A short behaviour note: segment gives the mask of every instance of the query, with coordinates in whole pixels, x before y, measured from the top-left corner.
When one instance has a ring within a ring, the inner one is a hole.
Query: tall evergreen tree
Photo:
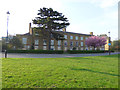
[[[37,15],[39,16],[37,17],[33,20],[33,24],[37,24],[39,26],[33,30],[35,30],[40,31],[38,32],[42,33],[42,35],[43,37],[48,39],[49,43],[48,47],[49,45],[49,49],[50,51],[51,39],[51,35],[57,40],[61,40],[59,39],[63,40],[64,35],[60,34],[57,32],[55,31],[58,31],[62,29],[67,27],[69,24],[70,26],[70,24],[67,19],[64,15],[61,15],[63,14],[56,11],[52,11],[54,10],[51,8],[47,8],[43,7],[45,8],[40,8],[40,10],[38,10],[39,12]]]

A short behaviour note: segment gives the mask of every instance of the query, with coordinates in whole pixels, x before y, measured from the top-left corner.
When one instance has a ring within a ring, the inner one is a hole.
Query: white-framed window
[[[53,38],[53,34],[51,32],[51,38]]]
[[[35,39],[35,45],[38,45],[39,44],[39,40],[37,39]]]
[[[43,41],[43,45],[47,45],[47,42],[44,38]]]
[[[35,46],[35,50],[39,49],[38,48],[38,46]]]
[[[73,36],[70,36],[70,39],[73,39]]]
[[[64,41],[64,46],[67,46],[67,41]]]
[[[75,39],[78,40],[78,36],[76,36]]]
[[[54,46],[51,46],[51,50],[55,50]]]
[[[64,50],[67,51],[67,47],[64,47]]]
[[[76,47],[78,47],[79,43],[77,41],[76,43]]]
[[[61,50],[61,48],[62,47],[58,46],[58,50]]]
[[[90,50],[92,50],[92,47],[90,47]]]
[[[47,46],[43,46],[43,50],[47,50]]]
[[[64,35],[64,38],[67,39],[67,35]]]
[[[83,40],[83,37],[81,37],[81,40]]]
[[[70,47],[70,50],[73,50],[73,47]]]
[[[82,47],[81,50],[84,50]]]
[[[77,50],[79,50],[77,46],[76,49]]]
[[[61,40],[58,40],[58,44],[60,47],[61,43]]]
[[[35,35],[38,36],[39,35],[38,32],[35,32]]]
[[[54,45],[54,40],[51,40],[51,45]]]
[[[28,44],[27,49],[30,49],[30,45],[29,46]]]
[[[27,38],[22,38],[22,42],[23,44],[27,44]]]
[[[88,38],[89,37],[85,37],[86,41]]]
[[[81,42],[81,46],[83,46],[83,42]]]
[[[86,47],[85,50],[88,50],[88,47]]]
[[[70,46],[73,46],[73,41],[71,41],[70,44]]]

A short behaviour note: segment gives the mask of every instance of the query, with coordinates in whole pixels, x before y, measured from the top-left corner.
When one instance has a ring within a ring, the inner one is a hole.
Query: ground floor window
[[[73,47],[70,47],[70,50],[73,50]]]
[[[77,46],[76,49],[77,50],[79,50]]]
[[[55,50],[54,46],[51,46],[51,50]]]
[[[64,47],[64,50],[67,51],[67,47]]]
[[[61,48],[62,47],[58,46],[58,50],[61,50]]]
[[[38,48],[38,46],[35,46],[34,49],[37,50]]]
[[[82,47],[81,50],[84,50]]]
[[[47,50],[47,46],[43,46],[43,50]]]
[[[91,50],[92,50],[91,46],[90,49]]]

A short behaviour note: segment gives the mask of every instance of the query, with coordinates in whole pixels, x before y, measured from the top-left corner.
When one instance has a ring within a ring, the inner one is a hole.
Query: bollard
[[[5,58],[7,58],[7,50],[5,50]]]

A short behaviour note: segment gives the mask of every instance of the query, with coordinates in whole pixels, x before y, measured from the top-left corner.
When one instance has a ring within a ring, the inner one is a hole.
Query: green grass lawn
[[[23,58],[25,59],[19,58],[12,58],[2,59],[2,88],[118,88],[118,55],[112,55],[110,56],[101,56],[89,57],[85,57],[65,58]]]

